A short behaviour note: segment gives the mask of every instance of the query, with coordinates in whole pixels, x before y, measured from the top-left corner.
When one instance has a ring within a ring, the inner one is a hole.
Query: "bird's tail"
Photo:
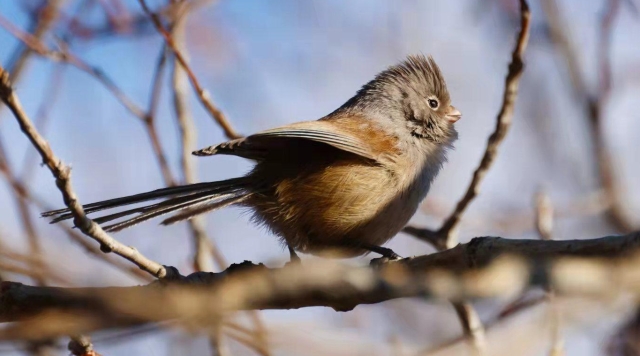
[[[144,193],[83,205],[84,211],[88,214],[103,210],[160,199],[166,199],[158,203],[150,204],[112,214],[102,216],[92,219],[97,223],[101,224],[126,217],[123,221],[104,226],[103,229],[108,232],[116,232],[153,218],[181,210],[178,214],[161,222],[165,225],[188,219],[203,213],[246,200],[252,193],[250,179],[245,177],[221,181],[200,183],[164,188]],[[54,217],[51,223],[56,223],[73,217],[69,209],[60,209],[42,213],[42,217]]]

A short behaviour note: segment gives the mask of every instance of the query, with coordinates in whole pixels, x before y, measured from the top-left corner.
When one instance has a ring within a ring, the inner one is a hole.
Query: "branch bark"
[[[481,182],[495,160],[499,146],[504,139],[511,125],[520,79],[524,70],[523,56],[528,43],[530,24],[530,12],[528,4],[525,0],[520,0],[521,9],[520,28],[505,81],[505,86],[501,108],[497,116],[496,128],[488,140],[486,149],[479,165],[475,171],[466,192],[453,211],[437,231],[409,226],[404,229],[405,232],[417,238],[433,245],[440,250],[454,246],[457,239],[457,229],[463,214],[472,201],[478,195]]]
[[[439,298],[458,300],[516,295],[532,285],[552,288],[560,296],[606,297],[624,292],[640,295],[640,284],[634,274],[640,267],[640,231],[624,236],[610,236],[589,240],[514,240],[495,237],[480,237],[445,251],[375,266],[357,267],[326,260],[272,269],[249,262],[232,266],[221,273],[197,272],[183,277],[172,267],[174,279],[135,287],[79,288],[34,287],[13,282],[3,282],[0,286],[0,322],[23,321],[0,331],[0,339],[43,337],[165,320],[176,319],[190,327],[212,326],[228,313],[239,310],[272,309],[291,309],[316,306],[330,307],[338,311],[348,311],[362,304],[373,304],[404,297]]]
[[[209,94],[201,85],[198,79],[193,72],[186,59],[174,41],[171,35],[162,23],[160,17],[151,11],[144,0],[138,0],[143,10],[150,18],[157,30],[164,39],[168,47],[172,50],[176,59],[186,72],[190,82],[194,90],[197,94],[198,99],[207,111],[223,130],[227,138],[232,139],[241,137],[234,129],[224,114],[212,101]]]
[[[8,106],[14,115],[21,129],[38,152],[56,180],[56,185],[62,194],[65,204],[71,211],[74,216],[74,224],[86,235],[100,243],[100,248],[104,253],[113,252],[125,258],[156,277],[161,278],[166,277],[166,271],[164,267],[156,262],[149,259],[144,256],[134,248],[124,245],[110,236],[97,224],[87,217],[71,186],[70,169],[54,153],[47,142],[37,131],[23,109],[17,96],[14,92],[7,72],[0,66],[0,100]]]

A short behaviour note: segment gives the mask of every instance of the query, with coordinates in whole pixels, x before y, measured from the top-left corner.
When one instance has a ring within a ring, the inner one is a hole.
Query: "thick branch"
[[[0,289],[0,321],[24,321],[0,334],[0,338],[24,338],[28,330],[38,329],[40,337],[171,319],[178,319],[190,326],[212,325],[227,312],[254,309],[284,309],[325,306],[341,311],[350,310],[361,304],[372,304],[403,297],[442,298],[457,300],[474,297],[488,297],[516,295],[529,286],[551,286],[558,295],[598,296],[624,291],[640,294],[640,286],[630,271],[637,270],[639,260],[627,257],[640,251],[640,231],[626,236],[611,236],[589,240],[550,241],[538,240],[513,240],[496,237],[481,237],[446,251],[371,267],[353,267],[330,260],[324,260],[272,269],[246,262],[219,273],[198,272],[163,283],[153,283],[143,287],[67,288],[36,287],[5,281]],[[75,321],[67,323],[53,322],[56,316]]]

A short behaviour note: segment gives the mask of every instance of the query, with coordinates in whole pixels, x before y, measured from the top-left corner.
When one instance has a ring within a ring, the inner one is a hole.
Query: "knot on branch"
[[[8,99],[12,94],[13,90],[11,84],[9,76],[9,74],[4,68],[0,66],[0,99],[6,103]]]
[[[521,73],[524,69],[524,63],[521,58],[515,56],[509,66],[509,73],[513,73],[516,74]]]
[[[73,355],[78,356],[99,356],[93,349],[93,345],[89,337],[82,335],[72,337],[68,344],[67,348]]]

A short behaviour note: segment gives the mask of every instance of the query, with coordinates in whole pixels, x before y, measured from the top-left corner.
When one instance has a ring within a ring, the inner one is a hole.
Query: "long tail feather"
[[[86,214],[98,211],[136,203],[190,193],[194,193],[215,188],[221,191],[239,185],[246,185],[247,179],[243,178],[237,178],[216,182],[199,183],[175,187],[164,188],[144,193],[87,204],[83,206]],[[58,215],[52,222],[53,223],[72,218],[69,209],[65,208],[42,213],[41,217],[48,217]]]
[[[162,225],[170,225],[182,221],[187,220],[199,215],[234,204],[239,203],[249,198],[251,194],[236,196],[231,197],[231,198],[209,203],[202,206],[198,206],[190,209],[188,209],[183,212],[166,219],[161,222]]]
[[[186,214],[199,214],[229,205],[240,201],[251,195],[252,190],[249,178],[236,178],[218,182],[203,183],[160,189],[145,193],[93,203],[84,206],[86,214],[94,212],[156,199],[168,198],[161,202],[106,215],[95,218],[94,221],[101,224],[136,214],[138,215],[116,223],[103,227],[104,231],[115,232],[127,228],[156,217],[180,210],[189,209],[184,213],[177,216],[182,216]],[[73,217],[68,209],[60,209],[41,214],[45,216],[55,216],[51,223],[58,222]],[[204,204],[206,209],[201,211],[200,207]],[[185,217],[177,220],[183,220],[190,217]]]
[[[198,198],[209,197],[216,198],[216,191],[213,192],[209,191],[204,191],[204,192],[168,199],[159,203],[131,209],[95,218],[93,218],[93,221],[100,224],[137,213],[145,213],[187,202],[191,201]]]
[[[199,205],[215,199],[217,200],[232,197],[232,194],[226,194],[224,195],[218,195],[214,196],[208,195],[204,195],[196,198],[196,197],[187,200],[180,198],[176,198],[166,201],[171,203],[165,206],[151,210],[137,216],[115,224],[104,226],[103,229],[108,232],[116,232],[135,225],[153,218],[157,217],[176,211]]]

